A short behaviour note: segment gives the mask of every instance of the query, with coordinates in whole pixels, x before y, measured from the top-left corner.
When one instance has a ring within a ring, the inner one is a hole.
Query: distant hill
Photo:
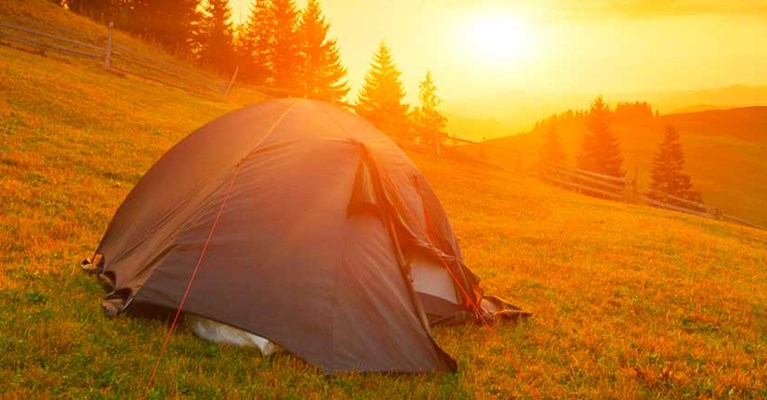
[[[625,160],[624,165],[628,177],[637,179],[641,187],[648,184],[652,158],[662,137],[666,125],[673,125],[680,132],[687,163],[686,168],[692,176],[697,189],[701,191],[705,202],[763,226],[767,225],[767,122],[767,107],[748,107],[725,110],[716,110],[664,115],[650,118],[614,121],[612,128],[619,139]],[[537,160],[537,154],[543,142],[543,129],[538,129],[525,134],[490,141],[487,150],[489,161],[516,167],[521,165],[532,166]],[[562,137],[565,148],[572,164],[579,149],[581,139],[585,131],[585,121],[583,117],[574,116],[560,120],[555,126]],[[500,150],[494,147],[514,150]]]
[[[447,113],[447,130],[450,135],[459,138],[480,141],[494,138],[510,136],[521,132],[493,118],[483,119],[468,118],[457,114],[451,114]]]
[[[449,113],[464,115],[470,115],[475,118],[495,119],[517,131],[529,131],[535,122],[555,113],[563,112],[568,109],[584,109],[598,93],[539,93],[514,91],[495,94],[479,98],[445,99],[444,108]],[[734,85],[729,87],[682,91],[630,92],[622,93],[602,93],[608,103],[641,101],[648,102],[663,114],[756,106],[767,106],[767,86]]]
[[[488,120],[493,119],[507,126],[515,133],[529,131],[533,126],[535,122],[552,114],[571,108],[582,108],[594,96],[578,95],[570,95],[530,93],[529,92],[514,92],[498,93],[494,95],[472,98],[446,98],[443,107],[447,114],[469,115],[476,119]],[[487,135],[488,138],[502,136],[500,135]]]
[[[688,106],[673,110],[670,114],[693,113],[695,112],[724,109],[727,109],[727,107],[724,108],[708,104],[697,104],[695,105]]]
[[[687,91],[662,92],[639,94],[628,94],[628,96],[634,96],[635,98],[648,101],[660,109],[661,113],[671,113],[672,111],[695,105],[708,105],[710,109],[722,109],[755,106],[767,106],[767,87],[761,86],[734,85],[729,87]]]
[[[767,143],[767,107],[749,107],[725,110],[713,110],[665,115],[659,118],[662,124],[673,125],[692,134],[701,135],[732,137],[748,141]]]

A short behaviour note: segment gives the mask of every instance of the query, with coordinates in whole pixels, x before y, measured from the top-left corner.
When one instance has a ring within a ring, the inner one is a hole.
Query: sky
[[[343,63],[347,67],[352,90],[348,99],[355,100],[374,52],[382,39],[388,44],[400,69],[410,102],[417,98],[418,82],[431,70],[442,98],[490,98],[502,92],[557,93],[592,93],[597,94],[699,89],[743,84],[757,86],[767,85],[767,0],[386,0],[321,0],[321,6],[331,27],[330,35],[337,38]],[[231,0],[235,20],[245,20],[251,0]],[[305,0],[297,0],[299,8],[305,7]]]

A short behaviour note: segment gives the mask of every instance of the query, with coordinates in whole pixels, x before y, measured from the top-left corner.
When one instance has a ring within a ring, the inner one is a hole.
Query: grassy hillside
[[[624,157],[624,167],[629,178],[637,177],[640,187],[649,184],[652,159],[663,136],[666,125],[673,125],[680,132],[682,145],[685,153],[687,172],[692,175],[694,185],[701,192],[706,203],[719,207],[727,212],[763,226],[767,226],[767,153],[767,107],[751,107],[729,110],[715,110],[690,113],[664,115],[657,118],[614,121],[612,128],[619,139]],[[523,164],[529,166],[537,162],[537,154],[543,143],[543,129],[527,134],[495,140],[492,145],[515,150],[514,152],[488,149],[490,161],[507,165]],[[568,157],[573,165],[586,129],[583,118],[574,118],[557,123],[557,129],[562,137]]]
[[[535,312],[533,319],[519,326],[497,325],[493,335],[486,326],[464,326],[436,329],[436,341],[459,361],[458,374],[430,375],[351,374],[326,377],[290,354],[263,358],[256,351],[206,343],[182,328],[174,335],[150,397],[227,398],[646,398],[727,397],[758,398],[767,396],[767,233],[681,214],[587,198],[545,186],[533,179],[484,166],[413,154],[450,214],[469,266],[482,278],[485,289]],[[78,262],[95,248],[117,206],[146,169],[174,143],[208,120],[241,106],[238,101],[214,101],[169,88],[112,75],[95,66],[56,56],[44,57],[0,46],[0,293],[0,398],[128,398],[142,395],[167,327],[160,322],[129,318],[104,319],[99,308],[103,292],[93,278],[80,273]]]

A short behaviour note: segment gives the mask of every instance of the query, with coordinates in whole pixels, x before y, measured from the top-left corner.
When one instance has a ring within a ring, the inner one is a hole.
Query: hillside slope
[[[614,121],[612,127],[621,144],[625,169],[629,178],[637,177],[640,187],[648,185],[652,159],[663,136],[666,125],[672,125],[679,131],[686,158],[686,171],[692,175],[694,186],[701,192],[706,203],[721,208],[726,212],[767,227],[767,147],[767,107],[749,107],[726,110],[714,110],[689,113],[663,115],[655,118]],[[525,134],[491,141],[491,145],[511,149],[515,152],[488,149],[490,161],[507,165],[521,162],[529,167],[537,161],[537,155],[543,143],[544,129]],[[575,157],[578,153],[583,135],[586,131],[585,121],[581,116],[559,122],[556,127],[562,138],[570,163],[574,164]]]
[[[172,339],[149,397],[212,398],[600,398],[767,397],[767,251],[767,233],[686,215],[596,200],[548,187],[533,179],[478,164],[463,163],[414,152],[413,157],[439,195],[455,227],[468,265],[482,278],[485,289],[536,313],[532,320],[521,325],[463,326],[436,329],[436,341],[459,361],[459,373],[441,375],[325,375],[286,353],[265,359],[252,350],[209,344],[181,328]],[[117,206],[143,173],[172,145],[201,124],[240,106],[237,102],[213,101],[178,90],[105,73],[100,67],[56,56],[45,57],[0,46],[0,304],[0,398],[128,398],[142,396],[167,328],[162,322],[130,318],[104,319],[99,306],[103,292],[94,279],[79,272],[78,261],[93,251]]]

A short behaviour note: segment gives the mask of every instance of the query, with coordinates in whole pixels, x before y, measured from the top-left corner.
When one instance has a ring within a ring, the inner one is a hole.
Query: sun
[[[536,36],[532,28],[523,21],[512,16],[499,13],[486,13],[473,16],[468,20],[462,33],[466,53],[474,59],[470,61],[485,63],[507,64],[517,61],[521,61],[530,57],[535,49]]]

